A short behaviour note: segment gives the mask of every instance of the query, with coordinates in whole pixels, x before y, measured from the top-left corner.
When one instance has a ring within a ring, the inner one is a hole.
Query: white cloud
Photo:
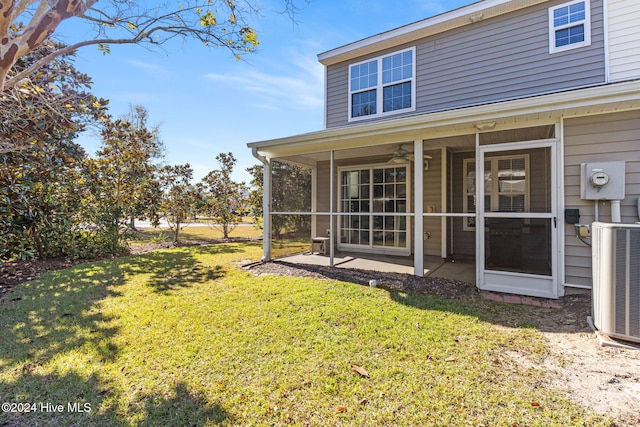
[[[298,58],[291,64],[290,69],[277,74],[258,71],[245,71],[234,75],[210,73],[206,75],[207,80],[228,85],[233,85],[236,89],[255,94],[259,97],[252,105],[263,108],[273,109],[283,106],[291,107],[291,105],[308,108],[317,108],[322,106],[324,102],[323,93],[324,78],[322,65],[313,58],[291,54]]]

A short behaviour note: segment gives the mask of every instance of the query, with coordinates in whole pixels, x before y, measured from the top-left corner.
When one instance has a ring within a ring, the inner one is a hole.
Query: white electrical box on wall
[[[581,198],[587,200],[623,200],[625,197],[625,161],[610,161],[608,162],[594,162],[581,164]]]

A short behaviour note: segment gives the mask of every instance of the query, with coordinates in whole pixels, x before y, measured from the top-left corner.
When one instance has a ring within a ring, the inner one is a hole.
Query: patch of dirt
[[[601,345],[587,321],[591,311],[590,294],[567,295],[559,300],[560,308],[526,307],[525,312],[518,310],[516,317],[507,309],[496,312],[496,303],[483,299],[482,295],[474,285],[463,282],[434,278],[422,278],[405,274],[379,272],[305,265],[297,265],[281,262],[270,262],[252,265],[248,268],[256,275],[270,274],[340,280],[367,286],[370,280],[375,279],[380,287],[391,290],[414,292],[462,300],[471,300],[492,312],[492,320],[498,323],[496,327],[509,329],[520,326],[535,326],[545,338],[550,352],[543,361],[532,361],[525,355],[514,352],[508,354],[515,362],[527,367],[534,367],[547,371],[547,385],[566,391],[567,397],[579,405],[614,418],[614,427],[640,427],[640,351]]]
[[[549,380],[553,386],[567,390],[567,395],[575,402],[599,412],[614,417],[617,427],[640,427],[640,351],[623,349],[600,345],[593,331],[588,332],[566,333],[544,333],[553,356],[546,359],[543,366],[550,371]]]

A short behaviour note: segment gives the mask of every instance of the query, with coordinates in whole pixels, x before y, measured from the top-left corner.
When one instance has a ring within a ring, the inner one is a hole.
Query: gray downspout
[[[271,260],[271,183],[272,177],[270,161],[265,157],[259,154],[257,147],[252,147],[252,155],[263,164],[263,256],[261,261],[265,262]]]

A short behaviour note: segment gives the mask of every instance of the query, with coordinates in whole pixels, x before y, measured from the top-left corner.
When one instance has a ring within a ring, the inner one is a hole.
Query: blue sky
[[[197,180],[218,166],[214,156],[221,152],[233,152],[238,161],[234,178],[246,181],[250,179],[243,169],[257,163],[246,146],[247,142],[294,135],[323,129],[323,67],[317,62],[317,54],[376,34],[472,3],[477,0],[351,0],[339,1],[327,0],[297,1],[303,7],[294,24],[287,16],[268,12],[281,8],[283,3],[278,0],[268,0],[261,3],[265,14],[253,23],[261,41],[258,51],[237,62],[226,50],[207,48],[195,41],[169,46],[162,50],[149,50],[139,46],[111,46],[111,54],[105,56],[94,46],[82,48],[76,58],[75,67],[92,77],[94,95],[110,99],[110,112],[115,118],[127,113],[130,105],[142,105],[149,110],[151,124],[159,124],[166,149],[166,164],[191,163]],[[58,37],[69,42],[83,33],[79,24],[72,19],[59,30]],[[78,140],[91,154],[99,147],[99,137],[88,132]]]

